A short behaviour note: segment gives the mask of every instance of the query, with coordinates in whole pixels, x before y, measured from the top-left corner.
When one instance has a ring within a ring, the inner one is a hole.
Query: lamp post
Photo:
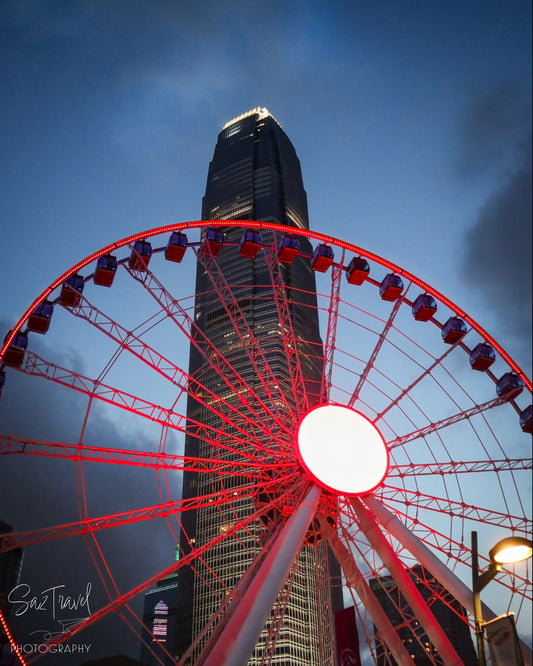
[[[487,666],[484,642],[484,626],[482,617],[480,593],[501,569],[503,564],[516,563],[531,558],[533,551],[533,541],[520,537],[508,537],[498,542],[489,552],[490,564],[488,569],[480,574],[478,562],[478,553],[477,532],[472,530],[471,537],[472,567],[472,584],[475,628],[479,666]]]

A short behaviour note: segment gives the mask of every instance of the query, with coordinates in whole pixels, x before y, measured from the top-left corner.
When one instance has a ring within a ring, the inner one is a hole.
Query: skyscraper
[[[239,336],[224,304],[212,283],[212,272],[200,261],[197,268],[195,314],[197,344],[191,345],[189,374],[226,401],[243,409],[239,395],[229,393],[220,376],[207,362],[201,346],[207,338],[231,366],[237,369],[247,386],[280,419],[289,418],[288,408],[301,409],[302,394],[290,389],[292,368],[284,346],[283,327],[292,327],[298,351],[306,406],[311,407],[320,400],[323,369],[323,349],[319,331],[314,274],[307,260],[299,256],[290,264],[276,264],[275,270],[263,253],[246,260],[239,253],[239,240],[243,230],[226,228],[224,245],[216,259],[217,269],[231,290],[232,306],[245,321],[245,338],[259,350],[274,379],[267,388],[243,348],[243,338]],[[299,160],[292,144],[279,124],[265,108],[256,108],[228,122],[220,133],[209,169],[201,219],[242,219],[259,220],[308,229],[307,199],[303,184]],[[260,664],[266,649],[270,650],[271,663],[298,666],[330,664],[332,657],[332,598],[327,582],[328,547],[322,542],[317,546],[304,546],[291,580],[289,600],[284,611],[282,628],[277,628],[276,648],[272,648],[265,628],[249,664]],[[182,654],[219,606],[225,587],[232,588],[246,571],[260,548],[262,523],[257,521],[237,539],[213,548],[195,566],[196,572],[180,570],[178,610],[178,654]],[[224,516],[217,505],[184,514],[181,550],[185,555],[193,542],[197,548],[254,511],[253,503],[247,498],[233,504],[232,515]],[[183,497],[202,496],[217,489],[226,491],[243,484],[242,476],[225,480],[223,489],[216,478],[184,472]],[[190,398],[187,413],[189,419],[228,431],[228,424]],[[288,318],[281,322],[273,292],[273,279],[279,279],[290,294]],[[209,445],[188,436],[185,443],[186,455],[203,457],[213,455]],[[263,233],[263,244],[274,245],[279,234]],[[300,239],[302,251],[310,255],[311,247],[306,239]],[[276,401],[275,391],[283,391],[284,400]],[[274,609],[269,624],[274,625],[276,618]]]

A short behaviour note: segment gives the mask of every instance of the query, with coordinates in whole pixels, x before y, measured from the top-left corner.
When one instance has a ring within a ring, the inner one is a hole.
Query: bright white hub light
[[[297,436],[297,445],[301,461],[304,467],[318,483],[341,494],[354,495],[365,493],[377,487],[386,474],[388,466],[388,453],[382,436],[373,424],[364,416],[355,410],[340,405],[323,405],[315,408],[306,414],[299,426]]]

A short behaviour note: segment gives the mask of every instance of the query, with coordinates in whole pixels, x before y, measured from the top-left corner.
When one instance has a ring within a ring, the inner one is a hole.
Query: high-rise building
[[[176,620],[178,572],[174,572],[160,580],[145,592],[144,600],[143,621],[144,627],[140,658],[142,663],[146,666],[165,664],[169,666],[175,664],[176,648]],[[179,559],[179,549],[176,549],[176,560]]]
[[[221,377],[207,362],[201,346],[205,336],[238,372],[246,384],[277,417],[289,419],[290,409],[301,410],[302,395],[290,390],[292,369],[284,345],[284,327],[291,326],[296,342],[306,403],[310,408],[320,400],[324,360],[317,313],[315,279],[308,260],[298,257],[289,264],[276,264],[274,273],[290,293],[288,318],[281,322],[273,292],[273,268],[264,252],[245,260],[239,253],[239,243],[243,230],[224,228],[225,242],[216,259],[216,265],[232,295],[232,306],[246,322],[246,332],[266,360],[274,378],[268,390],[246,353],[228,312],[212,284],[212,274],[203,262],[198,262],[196,282],[195,323],[201,333],[191,347],[189,374],[213,392],[243,410],[241,396],[229,392]],[[307,197],[303,185],[300,164],[293,145],[279,124],[265,108],[256,108],[228,122],[220,133],[209,169],[201,219],[241,219],[258,220],[308,229]],[[333,663],[332,608],[340,605],[340,585],[336,588],[333,601],[327,577],[329,555],[325,542],[304,546],[297,566],[292,573],[290,593],[274,649],[268,637],[268,626],[276,623],[275,608],[257,644],[249,664],[260,664],[268,648],[270,663],[291,666],[325,665]],[[203,555],[201,562],[195,562],[195,572],[180,570],[178,610],[178,653],[182,655],[219,606],[227,588],[231,589],[246,571],[260,549],[262,524],[258,521],[233,540],[223,542]],[[231,515],[224,516],[217,505],[184,514],[181,548],[185,555],[190,549],[190,541],[198,548],[253,511],[253,502],[248,498],[233,503]],[[184,472],[183,497],[202,496],[217,490],[221,481],[206,474],[196,475]],[[188,418],[229,432],[228,423],[190,398],[187,413]],[[209,445],[189,436],[184,444],[187,456],[207,457],[212,455]],[[243,484],[242,477],[224,478],[224,492]],[[273,246],[282,234],[263,232],[263,244]],[[309,242],[301,237],[301,250],[309,255],[312,251]],[[283,400],[276,399],[275,391],[283,391]]]
[[[469,626],[465,620],[467,615],[465,608],[427,571],[419,564],[412,568],[410,575],[422,597],[427,603],[437,622],[442,628],[465,666],[477,666],[478,662]],[[388,576],[370,580],[370,587],[397,632],[400,639],[408,649],[415,666],[431,666],[438,657],[438,653],[392,578]],[[376,632],[376,646],[377,664],[383,666],[396,663],[386,646],[380,639],[379,632]]]

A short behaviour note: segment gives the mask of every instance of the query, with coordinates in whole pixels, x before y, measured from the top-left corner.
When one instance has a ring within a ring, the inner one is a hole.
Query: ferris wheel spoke
[[[434,526],[427,525],[417,518],[410,516],[396,506],[390,516],[401,517],[404,529],[412,533],[420,543],[424,544],[432,553],[440,553],[447,557],[446,570],[454,570],[455,566],[467,567],[470,574],[471,550],[464,542],[457,542],[450,537],[436,530]],[[531,599],[530,580],[514,572],[511,578],[503,576],[497,579],[496,583],[512,592],[520,589],[523,596],[527,599]],[[382,503],[380,516],[385,516],[384,520],[387,520],[385,512],[389,509]],[[380,501],[375,497],[367,503],[367,497],[364,502],[369,505],[372,501],[375,508],[375,502]],[[484,563],[487,567],[490,563],[489,558],[482,558],[478,556],[480,560],[484,559]],[[441,564],[436,567],[442,566],[442,562],[439,558]],[[429,570],[433,571],[428,565]]]
[[[390,574],[401,591],[410,607],[445,663],[460,663],[461,661],[444,630],[436,620],[396,554],[374,518],[368,509],[359,498],[353,497],[350,502],[356,515],[360,527],[364,534],[387,568]]]
[[[345,250],[343,249],[340,261],[333,264],[331,282],[331,289],[329,301],[326,336],[324,351],[323,394],[325,401],[329,400],[332,386],[332,381],[339,314],[341,280],[343,272],[343,267]]]
[[[218,301],[240,342],[243,351],[254,370],[254,374],[259,382],[266,397],[266,402],[275,407],[278,420],[283,420],[285,409],[294,418],[293,403],[285,394],[286,390],[280,384],[280,378],[276,376],[262,348],[261,341],[256,335],[243,311],[242,304],[234,293],[234,289],[227,281],[214,257],[205,253],[197,252],[197,258],[204,268],[210,282],[218,297]],[[282,403],[283,409],[279,410],[280,400],[280,393],[283,397]],[[280,301],[275,297],[276,305]],[[279,322],[281,327],[283,322]]]
[[[233,426],[240,430],[243,435],[252,428],[257,430],[258,423],[239,410],[233,405],[216,394],[169,360],[134,334],[109,317],[84,297],[80,295],[74,307],[64,308],[77,317],[85,321],[115,342],[120,349],[127,351],[178,387],[182,391],[188,391],[191,398],[214,413],[226,419],[231,418]]]
[[[369,495],[364,498],[364,503],[384,528],[409,550],[424,567],[434,575],[437,579],[455,598],[464,607],[472,614],[474,613],[472,591],[439,559],[433,551],[420,541],[415,534],[373,495]],[[482,612],[485,620],[494,619],[497,615],[482,601]],[[519,639],[524,654],[530,654],[530,648],[523,640]],[[530,590],[530,585],[528,581],[527,586]]]
[[[353,407],[370,372],[373,368],[380,351],[393,325],[394,321],[402,303],[402,298],[400,298],[395,301],[388,319],[375,345],[363,370],[360,375],[358,382],[352,394],[347,403],[347,407]]]
[[[489,509],[452,500],[409,490],[392,487],[384,484],[381,489],[380,494],[384,501],[402,504],[400,505],[410,504],[417,507],[417,510],[425,510],[476,521],[480,523],[508,528],[514,531],[529,532],[531,528],[531,521],[523,516],[511,516],[507,514]]]
[[[252,460],[254,456],[250,451],[250,445],[253,441],[243,439],[234,434],[192,419],[166,408],[154,404],[143,399],[86,377],[76,372],[63,368],[43,359],[32,352],[27,352],[24,366],[19,369],[26,374],[45,378],[66,387],[85,394],[90,397],[120,408],[166,427],[170,427],[185,434],[204,440],[216,449],[222,449]],[[273,456],[280,455],[278,451],[268,449]],[[233,447],[225,444],[227,440],[232,441]]]
[[[393,478],[418,477],[426,475],[449,475],[465,473],[480,473],[487,472],[498,473],[507,471],[528,470],[533,469],[533,461],[521,458],[516,459],[506,459],[496,460],[492,459],[476,461],[448,461],[418,464],[414,463],[406,465],[394,465],[390,470],[388,474],[389,479]]]
[[[123,594],[116,596],[108,603],[79,623],[70,627],[62,633],[41,644],[48,648],[59,645],[105,617],[109,614],[118,610],[132,599],[152,587],[159,581],[187,566],[191,566],[195,560],[222,542],[233,537],[242,529],[254,523],[263,513],[266,507],[262,508],[242,517],[239,522],[229,527],[226,531],[217,533],[217,535],[203,544],[197,545],[188,553],[182,555],[178,560]]]
[[[242,476],[248,479],[270,479],[269,474],[275,473],[279,475],[284,469],[292,469],[292,463],[259,463],[253,460],[212,458],[194,458],[187,456],[167,453],[163,451],[141,451],[133,449],[121,449],[25,439],[0,434],[0,455],[27,455],[87,462],[94,462],[128,466],[137,466],[166,471],[188,471],[229,476],[233,477]]]
[[[296,413],[302,413],[308,410],[309,401],[300,358],[300,343],[294,331],[293,318],[290,307],[291,303],[287,292],[289,288],[284,282],[276,251],[272,247],[265,251],[265,256],[273,288],[273,293],[281,334],[284,353],[288,366],[291,389],[291,404],[295,406]]]
[[[485,411],[501,405],[505,402],[503,398],[495,398],[495,399],[476,405],[469,409],[458,412],[455,414],[439,421],[430,424],[424,427],[402,436],[388,442],[387,447],[391,449],[401,446],[409,442],[423,437],[436,431],[457,423],[468,420],[472,417]]]
[[[164,309],[168,316],[186,336],[194,348],[202,355],[204,363],[217,374],[221,382],[225,384],[230,392],[240,400],[241,406],[250,412],[250,418],[257,423],[263,432],[272,427],[272,421],[283,431],[290,435],[284,420],[280,418],[277,412],[272,411],[268,401],[264,401],[229,361],[196,323],[178,299],[174,298],[150,270],[136,271],[124,266],[131,277],[142,284],[156,302]]]
[[[107,515],[62,525],[17,533],[10,533],[0,536],[0,552],[6,552],[13,549],[47,541],[85,534],[146,520],[152,520],[182,513],[186,511],[194,511],[206,507],[229,506],[240,498],[248,496],[251,488],[260,488],[260,485],[246,484],[248,485],[215,492],[192,499],[171,501],[120,513]]]

